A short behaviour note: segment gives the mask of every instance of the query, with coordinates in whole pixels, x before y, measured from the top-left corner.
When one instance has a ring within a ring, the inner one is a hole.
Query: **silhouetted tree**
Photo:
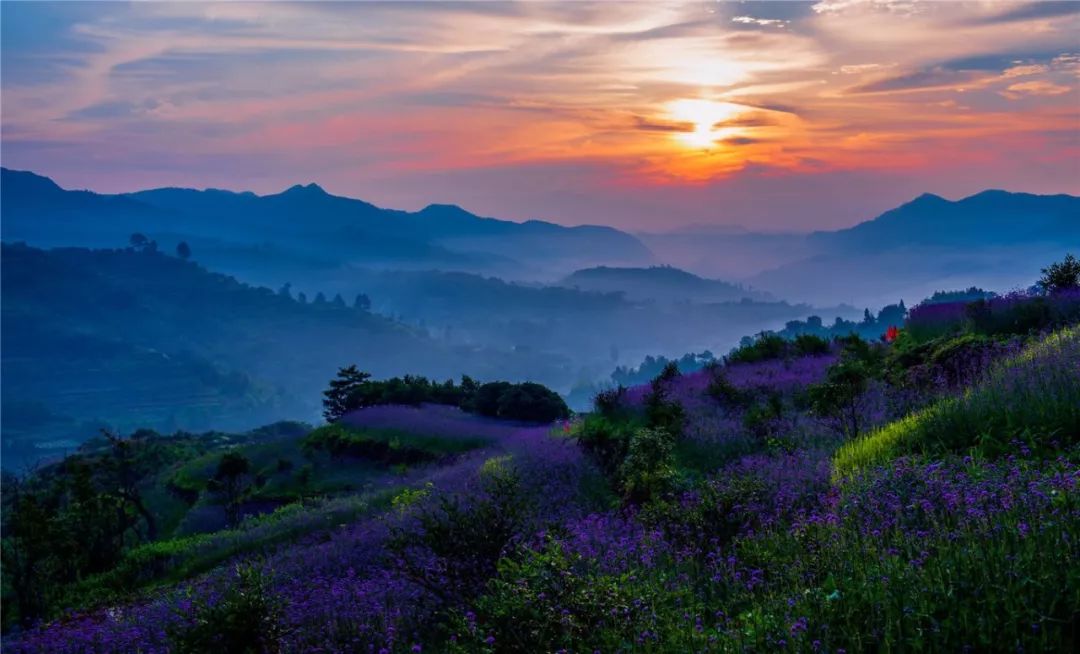
[[[178,257],[184,260],[186,260],[190,258],[192,254],[191,248],[186,242],[182,241],[177,245],[176,252]]]
[[[336,306],[344,308],[346,306],[343,298],[340,293],[337,293],[331,302]]]
[[[319,305],[326,304],[326,300],[325,296],[322,292],[318,292],[314,299],[313,304]]]
[[[144,234],[136,232],[130,235],[129,239],[129,243],[132,248],[138,251],[142,251],[149,245],[150,241]]]
[[[250,462],[246,457],[237,452],[230,452],[223,455],[209,485],[210,490],[218,495],[225,509],[227,522],[231,526],[236,526],[239,522],[241,504],[250,486],[249,474],[250,470]]]
[[[308,299],[305,293],[301,292],[297,294],[297,301],[302,304],[307,304],[308,300]]]
[[[356,296],[354,303],[354,308],[359,310],[366,311],[370,311],[371,305],[371,300],[365,293],[361,293]]]
[[[1080,261],[1070,253],[1066,255],[1063,261],[1053,263],[1046,268],[1042,268],[1042,276],[1038,282],[1048,293],[1053,293],[1080,288]]]
[[[351,409],[350,398],[355,392],[359,391],[364,383],[370,379],[371,375],[358,369],[356,365],[350,365],[339,369],[336,377],[330,381],[329,387],[323,394],[324,418],[329,422],[335,422]]]
[[[146,541],[152,541],[157,539],[157,524],[153,514],[146,505],[141,494],[139,483],[145,472],[139,469],[139,464],[135,451],[136,444],[130,439],[124,439],[112,432],[103,429],[102,433],[110,445],[110,457],[106,459],[103,466],[120,501],[144,520],[147,526]],[[133,438],[138,437],[138,432]]]
[[[283,297],[290,298],[292,297],[291,292],[291,283],[287,282],[279,289],[278,294]]]

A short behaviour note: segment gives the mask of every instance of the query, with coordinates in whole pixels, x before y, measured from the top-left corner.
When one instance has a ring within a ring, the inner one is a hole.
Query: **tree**
[[[46,593],[52,585],[48,577],[51,571],[47,559],[52,546],[55,520],[55,510],[39,500],[38,496],[25,488],[25,483],[17,477],[5,472],[3,478],[4,533],[1,550],[5,584],[9,585],[15,598],[15,607],[19,622],[25,627],[30,626],[45,610],[47,603]],[[8,626],[11,614],[5,597],[4,626]]]
[[[278,290],[279,296],[292,299],[291,290],[291,283],[287,282]]]
[[[297,301],[301,304],[307,304],[308,300],[308,299],[305,293],[301,292],[297,294]]]
[[[871,382],[880,376],[882,361],[882,352],[856,336],[852,335],[838,340],[845,346],[840,361],[829,368],[824,382],[809,388],[809,396],[814,408],[819,414],[836,420],[839,431],[846,437],[855,438],[864,427],[861,415],[862,399]]]
[[[227,522],[231,528],[239,523],[241,503],[250,487],[249,475],[250,471],[250,462],[246,457],[238,452],[228,452],[222,456],[215,473],[208,486],[211,491],[217,494],[225,508]]]
[[[184,260],[188,260],[191,257],[192,253],[190,246],[186,242],[182,241],[176,246],[176,252],[178,257]]]
[[[146,541],[154,541],[157,537],[157,526],[156,519],[143,500],[139,486],[145,471],[141,470],[136,455],[133,439],[123,439],[119,435],[103,429],[102,433],[110,445],[110,457],[106,460],[104,465],[117,495],[124,506],[131,509],[147,523]]]
[[[1066,255],[1063,261],[1053,263],[1046,268],[1042,268],[1042,276],[1038,283],[1049,293],[1053,293],[1080,288],[1080,260],[1070,253]]]
[[[336,377],[329,382],[329,387],[323,394],[324,418],[329,422],[335,422],[352,409],[352,398],[372,376],[368,373],[361,371],[354,364],[339,369]]]
[[[354,303],[354,308],[363,311],[370,311],[371,307],[371,300],[365,293],[361,293],[356,296]]]
[[[339,292],[335,296],[331,302],[336,306],[344,308],[345,306],[345,302],[343,298]]]
[[[313,304],[320,305],[326,304],[326,300],[325,296],[322,292],[318,292],[314,299]]]
[[[148,245],[150,241],[144,234],[136,232],[130,235],[129,239],[129,243],[132,248],[138,251],[144,250]]]

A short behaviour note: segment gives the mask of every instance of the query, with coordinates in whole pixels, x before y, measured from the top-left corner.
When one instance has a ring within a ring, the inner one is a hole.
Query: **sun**
[[[735,104],[704,99],[681,99],[669,103],[667,108],[669,113],[674,120],[691,123],[694,130],[675,133],[675,138],[684,145],[697,149],[708,149],[714,146],[719,135],[729,133],[732,128],[724,128],[719,124],[743,112],[745,107]]]

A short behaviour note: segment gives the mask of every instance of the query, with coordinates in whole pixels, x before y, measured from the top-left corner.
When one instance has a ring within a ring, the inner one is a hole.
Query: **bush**
[[[827,354],[830,350],[830,343],[827,339],[811,334],[801,334],[796,336],[793,342],[794,351],[797,356],[811,356]]]
[[[284,601],[272,592],[269,579],[254,565],[238,565],[235,570],[235,577],[218,600],[199,595],[182,615],[179,622],[170,626],[167,632],[172,651],[182,654],[199,654],[212,651],[234,652],[238,654],[268,654],[280,652],[284,631]]]
[[[784,358],[790,354],[790,342],[778,335],[770,332],[762,332],[752,342],[742,345],[731,352],[726,359],[730,363],[753,363],[768,360]]]
[[[642,428],[635,432],[630,440],[626,457],[619,469],[619,475],[623,492],[627,501],[637,504],[646,502],[671,490],[677,475],[674,454],[675,439],[670,433],[662,429],[652,428]]]
[[[549,389],[539,384],[526,382],[506,389],[498,398],[497,416],[504,419],[541,423],[548,423],[569,417],[569,410],[566,404],[560,396]]]
[[[589,414],[575,428],[575,436],[580,447],[593,459],[607,478],[615,478],[628,452],[631,439],[640,426],[635,421],[595,414]]]
[[[477,596],[495,572],[497,563],[515,539],[521,536],[527,519],[528,499],[523,492],[517,473],[506,457],[487,460],[480,471],[480,487],[462,495],[443,494],[429,498],[419,498],[412,508],[415,520],[393,528],[388,546],[401,573],[451,606],[457,606]]]

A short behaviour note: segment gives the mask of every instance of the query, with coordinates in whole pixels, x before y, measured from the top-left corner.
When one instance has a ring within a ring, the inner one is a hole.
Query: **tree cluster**
[[[422,376],[408,375],[381,380],[372,380],[370,374],[350,365],[340,369],[323,395],[324,416],[328,422],[335,422],[347,413],[369,407],[381,405],[416,405],[428,403],[456,406],[465,411],[490,417],[539,423],[545,423],[569,417],[569,409],[560,396],[543,385],[531,382],[515,383],[499,381],[482,384],[464,375],[459,383],[449,380],[438,382]]]

